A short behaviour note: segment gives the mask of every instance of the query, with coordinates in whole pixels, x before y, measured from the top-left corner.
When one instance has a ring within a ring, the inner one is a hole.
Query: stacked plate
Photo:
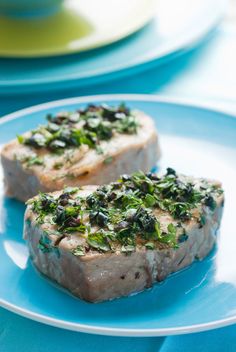
[[[0,19],[0,94],[16,94],[62,90],[68,88],[79,87],[112,79],[140,71],[165,62],[193,47],[214,28],[222,16],[225,0],[196,0],[192,1],[184,0],[159,0],[156,4],[156,0],[97,0],[66,0],[62,5],[60,0],[47,0],[30,2],[26,0],[20,2],[16,0],[7,1],[1,0],[0,5],[7,14]],[[54,9],[61,6],[58,12]],[[18,4],[18,7],[12,6]]]

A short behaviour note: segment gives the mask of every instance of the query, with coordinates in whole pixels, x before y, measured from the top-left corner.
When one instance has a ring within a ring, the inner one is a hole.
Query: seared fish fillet
[[[55,116],[48,115],[48,124],[44,126],[39,126],[36,130],[29,132],[6,144],[1,151],[1,157],[4,173],[5,193],[9,196],[25,201],[40,192],[49,192],[62,189],[66,185],[75,186],[93,184],[103,184],[113,181],[123,173],[131,173],[137,170],[148,171],[155,165],[160,156],[160,152],[157,134],[153,120],[142,112],[138,111],[131,111],[123,105],[117,107],[97,106],[90,105],[86,109],[73,113],[61,113]]]
[[[196,259],[202,259],[211,251],[216,240],[216,232],[220,225],[224,199],[223,192],[220,182],[178,175],[173,169],[167,169],[167,173],[162,176],[151,174],[136,173],[130,176],[124,175],[117,181],[104,186],[87,186],[80,188],[69,188],[50,194],[42,194],[29,201],[25,216],[24,236],[28,244],[33,263],[40,272],[70,291],[73,295],[90,302],[97,302],[108,300],[138,292],[152,286],[155,282],[163,280],[170,274],[190,265]]]

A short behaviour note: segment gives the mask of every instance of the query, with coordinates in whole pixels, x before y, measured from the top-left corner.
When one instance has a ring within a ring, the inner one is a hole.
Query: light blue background
[[[0,107],[1,115],[19,108],[42,102],[66,97],[92,94],[115,93],[159,93],[207,102],[228,110],[236,110],[234,103],[236,96],[235,84],[236,80],[236,30],[230,26],[224,26],[217,30],[208,43],[204,43],[199,48],[169,64],[135,76],[127,82],[125,79],[110,83],[81,90],[66,91],[61,94],[53,94],[19,97],[13,102],[12,98],[5,97],[0,99]],[[0,352],[35,352],[94,351],[110,351],[114,352],[123,351],[145,351],[149,352],[156,351],[166,352],[173,351],[209,351],[236,351],[236,327],[233,326],[204,333],[163,338],[119,338],[81,334],[46,326],[15,315],[0,308]]]

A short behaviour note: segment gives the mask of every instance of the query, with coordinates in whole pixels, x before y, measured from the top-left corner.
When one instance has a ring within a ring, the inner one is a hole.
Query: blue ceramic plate
[[[67,88],[72,88],[105,81],[131,74],[149,68],[153,65],[159,65],[192,48],[208,33],[218,24],[224,12],[225,6],[225,0],[158,0],[157,5],[157,12],[152,22],[140,31],[126,39],[117,43],[98,50],[68,56],[34,59],[0,59],[0,94],[19,94],[36,91],[57,90],[63,90]]]
[[[203,108],[185,105],[149,96],[114,95],[69,99],[45,104],[19,111],[0,120],[0,139],[2,144],[15,137],[15,135],[33,127],[42,122],[46,113],[67,109],[72,110],[89,103],[106,102],[113,104],[124,101],[131,107],[143,110],[154,118],[160,135],[163,157],[159,166],[162,170],[169,165],[184,173],[218,179],[223,182],[226,198],[225,210],[217,247],[204,261],[195,263],[187,269],[172,276],[161,284],[157,284],[151,289],[137,295],[97,304],[86,303],[69,295],[52,285],[35,271],[30,263],[26,246],[22,238],[23,215],[25,206],[19,202],[5,198],[2,194],[2,180],[1,184],[0,215],[0,304],[7,309],[41,322],[73,330],[110,335],[124,335],[137,336],[179,334],[211,329],[236,322],[236,229],[235,222],[236,200],[236,120],[233,116]]]

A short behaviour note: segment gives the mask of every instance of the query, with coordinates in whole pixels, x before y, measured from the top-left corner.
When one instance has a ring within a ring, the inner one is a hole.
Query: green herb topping
[[[54,116],[50,114],[46,116],[48,121],[47,125],[40,126],[31,132],[29,137],[17,136],[19,143],[30,146],[36,149],[45,148],[53,152],[61,153],[67,148],[75,148],[85,144],[90,148],[95,148],[100,155],[103,152],[99,144],[102,141],[111,139],[115,133],[126,134],[136,134],[139,125],[136,118],[130,110],[123,104],[121,104],[117,107],[111,107],[104,104],[102,105],[88,105],[88,107],[71,113],[67,112],[62,112]],[[56,164],[54,168],[60,168],[60,165]]]
[[[66,236],[76,232],[78,236],[84,240],[84,245],[72,251],[74,255],[80,256],[85,254],[85,251],[94,250],[104,252],[118,250],[125,253],[134,252],[139,245],[149,250],[157,248],[176,248],[189,237],[185,231],[184,224],[195,218],[199,223],[199,227],[203,226],[206,220],[203,211],[204,207],[213,212],[216,206],[216,199],[223,191],[220,187],[203,180],[195,180],[179,175],[172,169],[168,168],[166,174],[161,177],[151,173],[145,174],[140,172],[129,175],[124,175],[117,181],[105,186],[98,187],[96,191],[85,197],[81,197],[75,188],[66,188],[60,196],[42,194],[30,201],[32,209],[37,215],[37,221],[43,223],[48,221],[56,226],[57,230]],[[42,248],[47,251],[48,246]],[[42,241],[38,244],[42,247]]]

